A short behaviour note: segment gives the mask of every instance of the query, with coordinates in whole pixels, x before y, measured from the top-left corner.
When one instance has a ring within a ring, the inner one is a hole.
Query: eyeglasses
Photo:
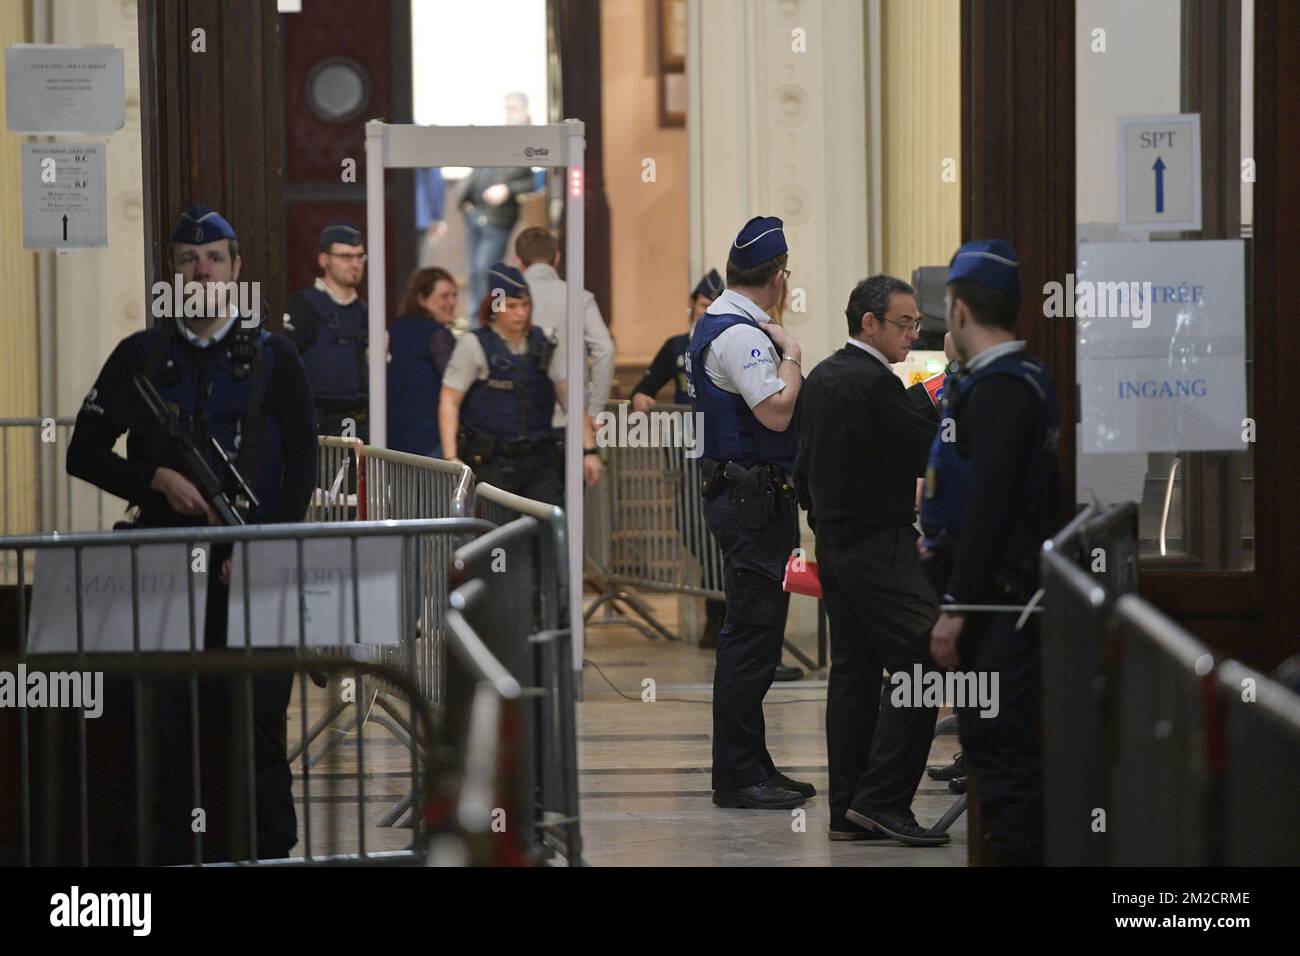
[[[889,323],[903,329],[908,332],[915,333],[919,333],[922,323],[920,319],[907,322],[903,322],[896,320],[882,317],[882,321]]]
[[[341,259],[347,262],[354,262],[365,263],[367,260],[367,253],[338,253],[328,252],[327,254],[333,257]]]
[[[790,269],[786,268],[781,270],[784,278],[787,282],[792,274]]]

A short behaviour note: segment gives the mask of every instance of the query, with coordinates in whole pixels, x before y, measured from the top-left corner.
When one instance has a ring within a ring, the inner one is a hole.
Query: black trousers
[[[564,507],[564,479],[561,446],[552,449],[544,448],[527,454],[511,455],[499,449],[487,463],[475,469],[475,480],[489,483],[505,491],[552,505]]]
[[[892,692],[882,701],[882,671],[905,674],[911,683],[918,663],[925,672],[938,672],[928,654],[929,635],[937,614],[934,592],[919,567],[915,531],[909,525],[874,528],[849,545],[830,547],[818,543],[816,554],[830,628],[831,662],[827,695],[826,727],[832,822],[842,821],[846,809],[908,811],[928,759],[938,708],[913,706],[910,693],[902,706],[896,706]]]
[[[997,709],[994,715],[981,716],[980,708],[974,706],[957,709],[960,740],[977,795],[984,840],[994,854],[1011,862],[1026,864],[1041,863],[1043,853],[1042,830],[1042,761],[1035,731],[1034,675],[1038,634],[1036,620],[1032,615],[1022,630],[1015,631],[1016,614],[969,615],[958,645],[962,669],[997,675]]]
[[[731,499],[725,492],[706,504],[706,521],[725,558],[724,587],[726,598],[726,618],[719,635],[714,679],[712,787],[716,790],[733,790],[769,780],[775,768],[765,743],[763,699],[771,685],[780,659],[789,599],[781,585],[785,564],[799,540],[797,514],[774,514],[763,530],[749,530],[738,525]]]

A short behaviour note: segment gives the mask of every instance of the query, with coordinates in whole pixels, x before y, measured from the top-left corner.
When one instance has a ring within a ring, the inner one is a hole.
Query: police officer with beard
[[[1005,241],[985,240],[965,243],[952,258],[947,283],[947,323],[961,363],[945,384],[939,429],[931,449],[921,514],[925,559],[944,605],[1024,604],[1037,590],[1037,555],[1049,533],[1057,502],[1058,409],[1052,383],[1044,365],[1026,354],[1025,343],[1014,338],[1020,293],[1017,252]],[[1033,614],[1018,628],[1018,613],[942,613],[932,628],[929,653],[941,667],[994,674],[999,697],[995,715],[983,717],[976,701],[957,708],[961,744],[979,802],[984,838],[995,864],[1030,865],[1042,863],[1042,789],[1040,756],[1035,735],[1033,677],[1038,631]]]
[[[132,382],[142,372],[176,413],[217,476],[227,474],[211,440],[215,439],[260,499],[247,516],[249,522],[301,522],[316,482],[317,446],[314,410],[302,361],[290,341],[259,328],[257,318],[243,315],[216,296],[216,283],[235,283],[241,268],[235,231],[219,213],[195,203],[180,218],[170,240],[170,260],[183,281],[204,285],[204,307],[160,322],[123,340],[109,357],[78,414],[67,456],[67,472],[129,502],[138,512],[135,527],[183,527],[216,523],[216,517],[177,453],[162,436]],[[253,705],[257,844],[260,858],[285,857],[296,842],[296,819],[283,738],[292,677],[271,675],[253,679]],[[188,787],[189,682],[155,681],[156,769],[155,863],[184,863],[190,831]],[[203,636],[204,649],[225,648],[229,565],[229,547],[212,551]],[[114,797],[128,834],[135,828],[134,736],[129,729],[122,750]],[[114,452],[115,441],[126,432],[126,458]]]
[[[324,227],[319,238],[318,264],[322,274],[311,287],[297,291],[287,300],[283,331],[301,353],[315,401],[321,435],[342,435],[349,420],[354,424],[351,434],[365,442],[368,438],[368,307],[358,291],[364,276],[366,256],[361,231],[347,222],[335,221]]]
[[[798,446],[792,419],[802,380],[799,343],[772,321],[768,310],[779,311],[786,292],[788,249],[780,218],[756,216],[743,226],[729,252],[726,288],[696,323],[686,355],[686,374],[694,412],[703,414],[703,457],[700,462],[707,523],[725,558],[726,619],[719,636],[714,679],[712,781],[715,806],[789,810],[815,794],[812,784],[796,781],[777,771],[765,743],[763,699],[773,680],[780,658],[789,599],[781,584],[786,561],[799,540],[796,500],[789,478]]]

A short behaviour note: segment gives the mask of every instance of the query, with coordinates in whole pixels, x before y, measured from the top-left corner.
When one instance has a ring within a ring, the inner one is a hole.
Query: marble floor
[[[794,811],[723,810],[712,806],[710,785],[712,653],[686,641],[650,640],[626,623],[587,629],[584,674],[584,699],[578,706],[579,785],[586,861],[595,866],[960,866],[966,865],[966,815],[951,826],[952,844],[939,848],[909,848],[893,843],[831,843],[827,838],[825,715],[825,671],[810,672],[803,681],[775,685],[765,700],[768,745],[781,771],[816,785],[820,793],[805,804],[802,818]],[[944,784],[925,778],[912,808],[922,823],[933,824],[956,800]],[[658,619],[676,633],[679,602],[673,598],[653,598],[650,602]],[[948,764],[957,748],[956,736],[939,736],[931,749],[930,764]],[[646,680],[653,681],[654,703],[643,701]],[[815,647],[801,648],[815,660]]]

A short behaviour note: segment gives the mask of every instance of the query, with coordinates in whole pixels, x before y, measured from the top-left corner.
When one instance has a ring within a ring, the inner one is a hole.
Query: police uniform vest
[[[761,423],[740,394],[726,391],[713,383],[704,367],[706,351],[720,334],[735,325],[744,324],[761,328],[753,319],[742,315],[705,313],[697,322],[686,355],[686,371],[693,409],[704,416],[704,458],[722,462],[732,461],[749,468],[758,463],[776,464],[788,475],[792,471],[797,449],[797,433],[793,424],[783,432],[772,431]]]
[[[482,346],[488,367],[488,378],[472,385],[463,402],[462,421],[473,430],[488,433],[502,442],[539,441],[555,437],[551,424],[556,398],[554,385],[547,373],[556,342],[540,328],[535,326],[528,331],[526,352],[519,354],[510,351],[505,340],[488,326],[471,330]]]
[[[316,339],[302,354],[313,396],[317,400],[363,402],[368,392],[368,373],[366,353],[368,338],[368,313],[364,301],[359,298],[347,306],[341,306],[326,293],[314,287],[302,290],[300,294],[311,306],[317,317]]]
[[[199,349],[184,342],[170,320],[137,334],[146,356],[146,375],[157,388],[163,400],[176,409],[180,422],[189,432],[217,475],[227,474],[209,440],[215,438],[259,498],[259,506],[250,518],[254,522],[267,520],[277,504],[283,468],[280,426],[274,415],[266,414],[263,407],[267,384],[276,373],[276,356],[269,343],[271,333],[260,329],[242,329],[237,322],[221,341],[209,347],[216,355],[199,354]],[[184,472],[183,463],[169,461],[170,453],[150,444],[152,431],[132,428],[128,436],[128,459],[159,462]]]
[[[396,320],[389,329],[389,348],[392,358],[387,374],[388,444],[391,449],[427,456],[439,443],[437,407],[443,375],[433,357],[439,347],[445,356],[450,356],[456,338],[450,329],[433,319],[420,316],[405,316]]]
[[[942,531],[959,541],[966,511],[969,480],[969,462],[960,452],[955,436],[961,407],[981,381],[995,375],[1010,375],[1028,383],[1037,406],[1039,426],[1037,443],[1020,475],[1012,497],[1017,507],[1016,525],[1008,541],[1007,554],[1015,554],[1025,549],[1025,535],[1037,533],[1047,519],[1056,475],[1056,448],[1059,431],[1058,405],[1049,375],[1040,363],[1017,352],[999,358],[973,372],[957,372],[948,376],[944,388],[940,427],[931,448],[921,511],[921,526],[928,545],[933,546]]]

